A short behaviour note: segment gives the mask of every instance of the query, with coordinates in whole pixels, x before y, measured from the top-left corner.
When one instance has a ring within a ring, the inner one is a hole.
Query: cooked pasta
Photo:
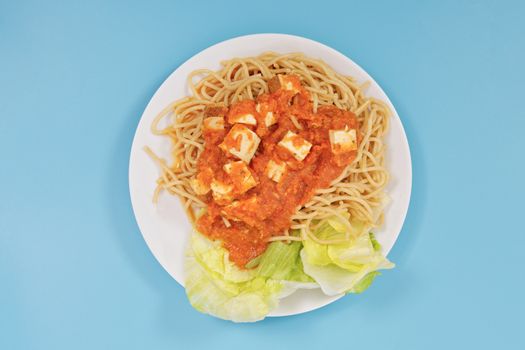
[[[386,201],[385,187],[389,179],[388,171],[384,168],[385,148],[383,138],[388,129],[390,111],[383,102],[365,95],[366,85],[359,85],[353,78],[336,72],[324,62],[310,58],[300,53],[280,54],[269,52],[256,57],[236,58],[222,62],[222,67],[218,72],[204,69],[192,72],[187,80],[192,95],[171,103],[156,117],[150,128],[154,134],[167,137],[172,141],[171,159],[165,160],[158,157],[149,148],[145,149],[161,167],[154,198],[157,202],[160,191],[164,190],[179,197],[194,224],[199,212],[207,208],[207,199],[195,189],[194,182],[198,173],[199,159],[206,147],[203,129],[206,109],[216,106],[230,107],[242,101],[253,100],[271,92],[271,79],[280,76],[297,76],[307,93],[312,113],[322,112],[325,106],[333,106],[340,110],[352,112],[357,121],[358,142],[350,163],[325,187],[316,189],[307,201],[296,207],[290,218],[288,227],[265,238],[269,241],[281,240],[285,241],[311,239],[319,243],[333,243],[351,239],[352,226],[357,222],[371,228],[381,226],[383,218],[382,212]],[[334,216],[342,218],[348,226],[347,237],[334,239],[318,237],[313,233],[320,220]],[[304,122],[292,115],[289,121],[296,132],[305,132]],[[236,222],[226,215],[221,222],[227,228]]]

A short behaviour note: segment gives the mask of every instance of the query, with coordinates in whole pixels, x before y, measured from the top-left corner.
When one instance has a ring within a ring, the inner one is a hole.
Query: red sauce
[[[319,188],[326,188],[356,156],[356,150],[335,156],[332,152],[329,137],[329,130],[358,129],[358,121],[353,113],[330,106],[322,106],[314,113],[308,92],[300,85],[298,77],[289,75],[285,78],[300,87],[298,93],[280,88],[271,93],[260,96],[254,101],[243,101],[229,106],[228,117],[225,121],[225,131],[204,132],[205,148],[198,161],[198,176],[209,184],[212,177],[227,184],[234,184],[239,171],[227,174],[222,167],[227,163],[239,160],[218,147],[232,126],[228,121],[236,112],[251,113],[257,120],[257,126],[244,125],[257,133],[261,140],[257,150],[248,167],[257,184],[247,191],[241,193],[235,185],[232,195],[235,205],[216,202],[210,192],[202,197],[208,207],[207,212],[198,219],[197,224],[199,231],[212,239],[220,239],[230,254],[230,260],[242,268],[248,262],[262,253],[266,248],[270,237],[282,234],[291,225],[291,217],[298,207],[306,203]],[[303,144],[303,139],[313,144],[305,160],[299,161],[286,149],[277,144],[289,130],[300,136],[293,139],[293,143],[299,146]],[[279,163],[286,162],[286,171],[278,183],[266,176],[267,163],[272,159]],[[268,127],[264,124],[267,111],[272,111],[276,122]],[[291,121],[290,116],[294,116],[302,128],[299,128]],[[224,222],[223,217],[229,218],[230,227]],[[254,109],[258,102],[260,106],[259,113]],[[362,137],[357,131],[357,143]]]

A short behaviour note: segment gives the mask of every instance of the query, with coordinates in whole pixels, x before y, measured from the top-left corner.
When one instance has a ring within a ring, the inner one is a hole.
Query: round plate
[[[170,142],[167,138],[156,136],[150,132],[150,126],[155,116],[170,103],[190,94],[186,81],[187,77],[191,71],[203,68],[219,70],[221,61],[236,57],[255,56],[267,51],[282,53],[301,52],[310,57],[321,59],[340,73],[354,77],[360,83],[367,81],[371,83],[365,93],[386,102],[392,112],[391,127],[385,141],[387,145],[386,165],[391,174],[391,179],[387,191],[392,200],[385,210],[385,223],[375,236],[382,245],[384,254],[388,254],[395,242],[402,227],[408,208],[410,198],[412,175],[410,153],[408,143],[401,121],[389,99],[377,83],[360,67],[350,59],[337,51],[320,43],[302,37],[279,34],[258,34],[239,37],[216,44],[202,51],[185,62],[168,77],[156,92],[145,109],[136,131],[131,151],[129,170],[129,182],[132,205],[138,225],[148,246],[161,265],[179,284],[184,285],[183,259],[187,241],[191,230],[191,225],[178,198],[167,194],[160,196],[157,206],[151,201],[159,173],[158,167],[142,149],[148,144],[159,156],[169,159]],[[282,300],[278,308],[272,312],[269,316],[284,316],[306,312],[323,306],[336,300],[342,296],[326,296],[318,289],[312,290],[301,290]]]

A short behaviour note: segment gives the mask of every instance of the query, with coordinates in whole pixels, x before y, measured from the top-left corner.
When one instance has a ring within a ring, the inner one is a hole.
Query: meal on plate
[[[202,312],[237,322],[247,322],[261,320],[278,305],[279,300],[301,288],[321,288],[326,295],[363,292],[378,274],[378,270],[392,268],[393,264],[384,257],[373,233],[381,224],[387,197],[384,190],[389,177],[384,165],[385,146],[382,140],[388,128],[389,110],[383,102],[365,96],[363,87],[350,77],[339,74],[323,62],[298,53],[288,54],[265,53],[257,57],[236,58],[223,62],[220,71],[200,70],[192,72],[188,78],[191,95],[168,105],[152,123],[152,132],[172,140],[171,156],[164,160],[146,147],[146,151],[160,164],[161,173],[154,196],[155,202],[162,191],[179,196],[194,227],[185,262],[187,296],[193,307]]]

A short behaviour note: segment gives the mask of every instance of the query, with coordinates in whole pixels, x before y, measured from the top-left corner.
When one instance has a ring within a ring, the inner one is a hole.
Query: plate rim
[[[133,182],[133,174],[132,170],[135,160],[135,156],[138,152],[138,145],[139,131],[143,129],[143,124],[147,118],[147,113],[152,106],[156,96],[162,91],[164,87],[176,72],[183,69],[201,55],[206,54],[206,51],[211,51],[217,47],[248,39],[258,40],[272,38],[307,42],[315,46],[319,46],[334,55],[352,65],[363,74],[370,83],[376,87],[385,98],[385,102],[392,110],[392,114],[391,118],[395,118],[398,122],[402,136],[401,144],[404,146],[407,159],[407,175],[406,202],[402,212],[403,214],[399,221],[399,227],[396,231],[392,245],[384,253],[386,257],[393,248],[403,228],[409,210],[411,198],[413,181],[412,162],[410,147],[404,126],[395,107],[388,96],[374,78],[364,69],[352,59],[335,49],[318,41],[304,37],[295,35],[280,33],[258,33],[254,34],[242,35],[221,41],[204,48],[187,59],[173,70],[162,82],[152,95],[143,111],[136,128],[130,150],[128,169],[128,181],[129,193],[133,211],[134,217],[142,237],[151,253],[166,272],[179,284],[184,288],[184,284],[175,277],[170,270],[159,258],[152,247],[145,234],[138,215],[138,203],[134,202]],[[324,302],[297,312],[287,313],[282,314],[271,312],[267,317],[278,317],[295,315],[304,313],[321,308],[341,298],[344,294],[331,297]],[[260,50],[262,52],[271,50]]]

